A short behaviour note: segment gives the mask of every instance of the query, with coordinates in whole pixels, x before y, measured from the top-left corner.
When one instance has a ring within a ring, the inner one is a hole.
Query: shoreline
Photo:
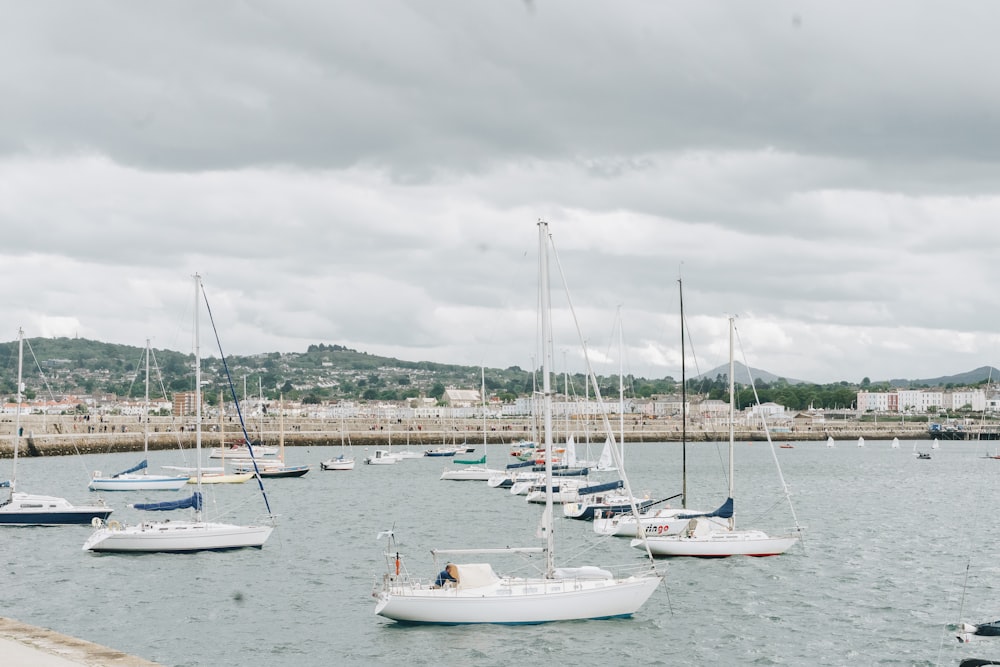
[[[282,438],[286,447],[337,446],[420,448],[455,444],[482,445],[484,441],[482,420],[470,419],[457,421],[423,420],[403,425],[396,423],[374,423],[370,420],[335,421],[331,420],[286,420],[284,433],[277,429],[276,419],[249,434],[252,439],[261,439],[265,445],[277,445]],[[23,435],[18,440],[18,455],[28,457],[135,452],[144,450],[144,434],[135,418],[106,418],[98,423],[74,421],[71,427],[50,417],[31,415],[21,421]],[[777,442],[800,441],[823,441],[832,436],[835,441],[880,440],[932,440],[926,422],[877,424],[847,421],[772,429],[771,439]],[[682,430],[677,420],[632,419],[625,421],[623,440],[630,443],[678,443],[682,441]],[[178,426],[171,418],[153,418],[148,443],[149,450],[196,449],[196,436],[190,426]],[[517,419],[488,424],[485,440],[488,444],[511,444],[532,438],[529,420]],[[728,441],[728,427],[721,424],[688,426],[686,437],[688,443]],[[992,429],[971,429],[940,434],[940,440],[996,440],[998,435]],[[591,443],[602,441],[603,427],[598,420],[587,425],[574,422],[572,430],[578,442],[584,442],[583,434],[589,431]],[[4,419],[0,427],[0,458],[13,458],[13,424]],[[767,441],[763,428],[740,428],[735,431],[736,441]],[[218,425],[205,426],[202,433],[202,448],[220,447]],[[223,430],[224,442],[229,445],[243,439],[242,431],[229,427]],[[613,422],[612,427],[618,437],[617,424]]]

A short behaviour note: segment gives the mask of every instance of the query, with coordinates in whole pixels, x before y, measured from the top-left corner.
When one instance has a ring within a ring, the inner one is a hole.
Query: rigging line
[[[168,400],[166,392],[161,368],[159,366],[154,350],[150,347],[151,358],[155,372],[157,385],[164,400]],[[178,448],[182,455],[182,461],[187,465],[187,457],[179,431],[176,429],[172,429],[174,433]],[[170,416],[172,425],[176,423],[172,410]],[[148,423],[149,416],[147,413],[146,418]]]
[[[235,388],[225,355],[223,351],[220,338],[214,322],[214,318],[207,297],[207,293],[202,283],[201,290],[220,354],[230,391],[235,403],[241,427],[254,468],[258,485],[266,506],[269,517],[273,520],[274,516],[259,472],[256,458],[253,453],[252,446],[246,428],[241,410],[240,410]]]
[[[595,392],[595,399],[599,405],[603,406],[604,402],[601,396],[599,384],[592,368],[582,332],[573,306],[566,279],[553,237],[550,232],[548,240],[563,286],[568,305],[581,345],[584,350],[584,360],[590,380]],[[639,513],[628,477],[625,472],[621,452],[618,446],[612,446],[611,450],[614,461],[619,470],[624,490],[629,499],[630,508],[633,514],[638,517]],[[653,573],[659,575],[656,562],[653,557],[646,538],[645,531],[640,531],[641,538]],[[615,444],[615,437],[608,418],[607,410],[600,408],[602,422],[606,432],[606,436],[610,438],[613,445]]]
[[[784,478],[770,432],[767,422],[766,416],[762,411],[760,416],[764,430],[783,490],[784,494],[789,506],[795,525],[796,532],[801,533],[802,529],[799,523],[791,498],[791,494]],[[734,322],[733,327],[739,342],[740,350],[754,396],[756,404],[760,406],[760,400],[750,367],[747,361],[739,332]]]
[[[51,401],[55,402],[55,395],[42,368],[36,356],[28,338],[24,337],[23,340],[27,347],[38,371],[39,375]],[[72,444],[74,451],[77,455],[77,461],[81,468],[86,471],[87,467],[82,458],[81,453],[77,445],[77,439],[73,437]],[[61,418],[57,420],[60,426],[60,430],[63,430],[64,421]],[[18,386],[18,392],[21,396],[22,390]]]

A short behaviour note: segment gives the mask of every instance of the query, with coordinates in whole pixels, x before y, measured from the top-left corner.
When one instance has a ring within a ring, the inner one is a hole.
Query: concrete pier
[[[0,617],[0,653],[2,664],[19,667],[158,667],[159,664],[86,641],[63,635],[54,631],[22,623],[11,619]]]

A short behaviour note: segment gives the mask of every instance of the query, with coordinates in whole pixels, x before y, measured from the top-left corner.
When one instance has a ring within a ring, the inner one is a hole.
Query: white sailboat
[[[894,437],[891,443],[891,449],[897,449],[900,447],[900,443],[898,437]]]
[[[170,502],[132,505],[138,510],[165,511],[190,508],[195,512],[192,520],[143,521],[137,525],[128,525],[96,519],[92,522],[96,529],[83,545],[83,550],[99,552],[189,552],[209,550],[227,550],[245,548],[261,548],[273,530],[273,525],[239,525],[204,521],[202,509],[203,499],[201,488],[202,403],[201,396],[201,367],[199,333],[199,298],[202,292],[201,277],[197,273],[194,277],[195,287],[194,343],[196,451],[199,468],[196,472],[197,489],[190,497]],[[261,489],[268,515],[272,515],[262,484]]]
[[[341,417],[341,449],[339,455],[332,458],[321,462],[321,470],[346,471],[353,470],[355,466],[355,460],[352,451],[348,453],[345,443],[344,423]]]
[[[831,448],[835,447],[835,442],[831,434],[827,439],[826,444],[827,447]]]
[[[149,416],[150,403],[149,392],[151,344],[150,339],[146,339],[145,366],[144,439],[143,460],[138,464],[122,472],[109,476],[102,475],[99,471],[95,471],[88,486],[91,491],[113,491],[154,490],[177,491],[184,487],[188,482],[188,475],[178,474],[174,475],[148,474],[148,466]]]
[[[735,415],[734,349],[733,345],[734,321],[730,317],[729,419],[729,497],[724,505],[707,517],[691,517],[685,529],[680,534],[649,537],[645,540],[634,540],[631,546],[646,549],[659,556],[724,557],[736,555],[769,556],[782,554],[799,541],[798,535],[786,535],[773,537],[760,530],[736,530],[732,507],[734,492],[734,437]],[[728,525],[723,529],[709,519],[723,517],[728,519]]]
[[[865,446],[865,441],[863,436],[859,436],[857,443],[857,446],[860,448]]]
[[[412,578],[404,571],[398,553],[393,553],[394,542],[390,541],[390,550],[387,554],[389,570],[373,592],[376,602],[375,613],[398,622],[445,624],[490,623],[526,624],[566,620],[597,619],[632,616],[648,599],[663,579],[652,562],[631,573],[621,573],[617,576],[602,568],[588,567],[557,569],[554,564],[554,543],[551,492],[543,514],[541,528],[546,540],[546,547],[437,551],[436,554],[450,555],[513,553],[544,553],[546,571],[539,577],[515,577],[498,575],[488,563],[457,564],[457,582],[440,587]],[[543,377],[544,425],[546,479],[551,482],[553,440],[552,421],[550,297],[548,287],[548,226],[539,221],[541,329],[544,350]]]
[[[700,516],[725,528],[727,518],[700,511],[687,509],[687,489],[686,458],[687,432],[687,409],[685,347],[685,327],[682,282],[679,278],[681,369],[682,479],[682,489],[681,493],[652,504],[637,515],[627,512],[600,512],[593,518],[593,529],[596,534],[638,538],[640,528],[646,536],[654,536],[678,534],[687,525],[690,518]],[[677,497],[682,497],[681,508],[659,507],[660,503],[672,500]]]
[[[6,500],[0,502],[0,525],[22,526],[29,525],[53,525],[86,524],[96,520],[104,520],[114,511],[101,501],[92,505],[76,506],[64,498],[44,495],[26,493],[17,491],[17,467],[19,451],[19,441],[22,436],[20,422],[24,384],[23,379],[23,351],[24,339],[23,330],[19,328],[18,335],[17,407],[12,438],[13,459],[11,477],[9,484],[10,493]]]
[[[481,366],[481,394],[483,441],[483,455],[479,460],[453,459],[453,463],[466,466],[459,469],[444,470],[440,478],[441,480],[464,481],[486,481],[495,476],[503,473],[505,471],[489,468],[487,464],[487,453],[488,449],[487,442],[487,418],[485,384],[485,369]]]

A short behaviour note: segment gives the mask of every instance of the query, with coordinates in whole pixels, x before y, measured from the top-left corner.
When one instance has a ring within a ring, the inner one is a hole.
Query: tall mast
[[[201,392],[200,347],[200,324],[199,315],[200,275],[196,273],[194,277],[195,289],[194,320],[195,403],[196,427],[197,490],[200,494],[202,487],[201,454],[202,436],[201,421],[202,417]],[[201,514],[200,503],[196,503],[195,516],[195,521],[201,521]]]
[[[22,376],[23,366],[23,329],[19,328],[18,335],[18,364],[17,385],[16,389],[17,393],[17,407],[13,437],[13,451],[12,474],[10,486],[11,493],[10,496],[13,500],[13,495],[16,490],[16,470],[18,458],[19,443],[21,432],[20,421],[22,405],[22,396],[23,380]]]
[[[149,396],[150,362],[150,339],[147,338],[146,345],[145,374],[145,394],[144,445],[144,457],[148,456],[149,422],[150,401]],[[143,469],[143,475],[147,474],[148,466]]]
[[[734,372],[735,368],[734,357],[734,318],[730,316],[729,321],[729,498],[733,498],[734,492],[734,438],[735,416],[735,380]],[[735,519],[733,515],[729,520],[730,530],[735,530]]]
[[[619,304],[617,311],[619,337],[619,435],[620,465],[624,468],[624,393],[623,368],[623,325],[621,315],[621,307]]]
[[[686,488],[686,436],[687,414],[686,385],[685,324],[684,317],[682,280],[678,279],[680,311],[681,335],[680,339],[681,345],[682,405],[682,508],[686,508],[687,495]]]
[[[551,381],[550,377],[552,341],[548,264],[548,224],[540,220],[539,225],[539,260],[541,319],[542,359],[542,385],[543,397],[545,465],[546,501],[545,514],[546,552],[546,577],[551,578],[554,571],[553,550],[554,546],[553,527],[552,454],[553,447],[552,428]]]

